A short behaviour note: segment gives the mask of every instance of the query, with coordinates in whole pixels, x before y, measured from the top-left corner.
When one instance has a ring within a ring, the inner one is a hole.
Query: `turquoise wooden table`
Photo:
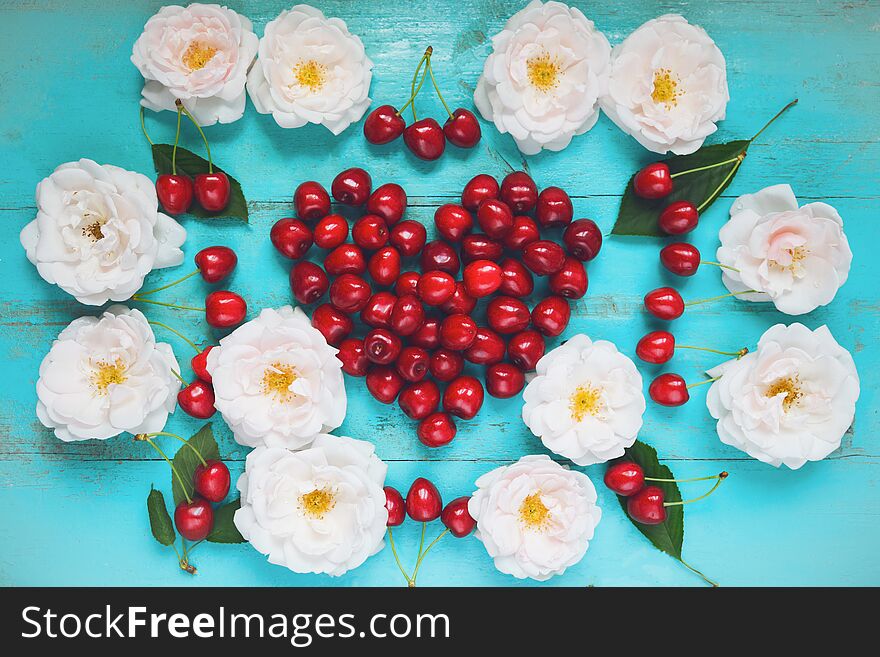
[[[755,143],[737,180],[705,216],[692,240],[705,253],[713,253],[732,197],[776,183],[789,182],[802,201],[824,199],[840,210],[855,256],[850,278],[833,303],[800,319],[812,329],[826,323],[841,344],[853,352],[863,386],[854,424],[837,453],[797,471],[772,469],[719,442],[699,387],[688,406],[670,410],[649,403],[642,435],[680,477],[730,471],[731,477],[711,499],[687,509],[684,556],[723,585],[880,585],[880,427],[877,390],[880,386],[880,299],[877,290],[880,72],[880,4],[872,2],[766,0],[762,2],[633,2],[576,2],[614,44],[646,20],[673,10],[707,29],[727,57],[731,99],[726,120],[709,143],[749,136],[792,97],[801,103]],[[129,60],[132,44],[161,1],[135,0],[109,5],[104,1],[3,0],[0,4],[0,213],[4,235],[0,249],[3,312],[0,321],[0,583],[7,585],[403,585],[388,548],[342,578],[298,575],[271,564],[249,546],[201,546],[193,558],[200,571],[194,578],[179,570],[171,553],[151,539],[144,501],[152,483],[170,493],[168,466],[130,437],[75,443],[61,443],[35,419],[35,382],[40,361],[58,332],[75,317],[95,312],[40,279],[17,240],[19,230],[35,215],[33,187],[59,163],[85,157],[152,174],[151,156],[136,119],[141,78]],[[366,146],[359,123],[337,138],[320,126],[285,131],[250,106],[238,123],[208,128],[218,160],[241,181],[250,203],[251,222],[186,219],[188,259],[207,244],[233,245],[241,261],[230,287],[246,294],[253,317],[259,308],[291,303],[286,263],[274,252],[267,235],[272,222],[291,213],[292,189],[305,178],[328,183],[341,169],[360,165],[373,172],[375,182],[400,182],[411,198],[408,214],[430,225],[434,207],[455,197],[469,177],[484,171],[500,176],[522,161],[511,140],[483,123],[484,139],[474,153],[452,149],[437,163],[420,163],[403,148]],[[371,98],[400,105],[406,97],[412,68],[429,43],[453,105],[472,106],[472,91],[493,35],[524,1],[435,0],[429,3],[320,1],[326,15],[343,17],[375,63]],[[346,379],[351,409],[339,433],[376,440],[379,455],[389,463],[389,483],[403,490],[420,474],[436,481],[446,499],[471,492],[477,475],[527,454],[545,451],[519,419],[520,401],[489,399],[477,421],[462,424],[452,445],[432,452],[420,444],[400,410],[373,402],[360,380]],[[614,341],[629,355],[650,324],[640,304],[645,291],[672,280],[659,268],[656,240],[610,238],[590,270],[590,293],[576,304],[567,336],[579,332]],[[592,217],[608,233],[627,177],[652,157],[603,116],[596,127],[566,150],[527,158],[539,187],[556,183],[573,194],[576,215]],[[700,580],[650,545],[625,519],[614,497],[600,485],[601,524],[584,561],[543,586],[630,585],[700,585]],[[674,330],[685,343],[710,339],[721,348],[753,345],[767,326],[790,319],[767,306],[727,300],[690,309]],[[497,573],[479,541],[442,540],[420,573],[420,585],[522,585],[520,581]],[[289,3],[274,1],[228,3],[252,19],[257,33]],[[183,328],[207,344],[217,339],[200,319],[148,308],[148,315]],[[683,284],[686,298],[724,293],[718,273],[708,269]],[[215,426],[222,450],[237,477],[246,454],[217,416]],[[691,380],[717,360],[695,351],[677,356],[679,372]],[[412,522],[396,534],[406,559],[414,560],[418,528]],[[173,114],[147,118],[155,138],[173,139]],[[189,436],[203,423],[176,412],[168,429]],[[150,275],[148,285],[171,281],[188,265]],[[436,100],[422,100],[422,111],[442,115]],[[595,465],[584,470],[599,485],[604,468]],[[185,145],[199,150],[198,136],[188,130]],[[179,300],[200,287],[175,288]],[[182,356],[187,347],[165,335]]]

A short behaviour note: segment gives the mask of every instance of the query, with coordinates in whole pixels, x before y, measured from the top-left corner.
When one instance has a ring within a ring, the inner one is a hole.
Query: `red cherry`
[[[209,283],[216,283],[227,277],[234,269],[237,263],[237,256],[233,250],[224,246],[215,246],[202,249],[196,255],[194,259],[202,278]]]
[[[440,328],[440,342],[443,347],[457,351],[462,351],[468,348],[474,341],[476,337],[477,325],[470,316],[462,314],[453,314],[446,317],[442,322]]]
[[[243,321],[247,313],[247,305],[244,299],[236,293],[224,290],[219,290],[210,293],[205,300],[205,313],[207,323],[216,328],[225,328],[237,325]]]
[[[425,245],[426,241],[426,229],[421,223],[411,220],[406,220],[399,223],[394,226],[391,231],[390,240],[391,244],[397,248],[402,256],[407,257],[414,256],[421,252]]]
[[[270,238],[272,243],[281,255],[290,259],[298,260],[304,256],[313,243],[313,235],[311,230],[302,220],[290,218],[282,218],[274,224],[270,232]]]
[[[497,296],[490,301],[487,308],[487,319],[490,326],[496,331],[503,334],[511,334],[520,332],[528,327],[530,320],[530,314],[528,306],[521,300],[513,297],[503,296]]]
[[[448,384],[443,395],[443,410],[452,415],[468,420],[475,417],[482,405],[484,397],[483,387],[477,378],[470,376],[460,376]]]
[[[401,350],[397,360],[397,371],[407,382],[417,382],[422,380],[427,374],[430,361],[430,355],[425,349],[417,346],[407,346]]]
[[[673,190],[673,182],[668,165],[662,162],[657,162],[648,165],[637,172],[633,178],[633,186],[635,194],[640,197],[648,199],[658,199],[668,196]]]
[[[414,295],[403,295],[397,299],[391,313],[390,320],[391,329],[401,336],[408,336],[414,333],[421,326],[425,319],[424,308],[418,298]]]
[[[522,251],[522,258],[525,265],[534,273],[541,276],[545,276],[556,273],[562,269],[565,263],[565,253],[561,247],[555,242],[548,240],[539,240],[526,245]]]
[[[500,197],[515,213],[522,214],[529,212],[536,206],[538,197],[537,188],[532,178],[524,172],[516,171],[507,175],[502,182],[500,190]]]
[[[231,193],[231,185],[228,176],[219,170],[212,173],[204,173],[196,175],[194,182],[194,189],[196,201],[208,212],[221,212],[227,207]]]
[[[385,104],[378,107],[371,111],[365,120],[363,127],[364,136],[369,143],[379,145],[389,143],[400,137],[406,126],[405,120],[401,117],[393,106]]]
[[[473,342],[464,353],[464,357],[472,363],[489,365],[500,362],[504,357],[506,346],[505,342],[498,333],[488,328],[482,327],[478,327],[476,337]]]
[[[462,259],[465,264],[478,260],[483,260],[498,261],[503,255],[503,244],[499,241],[490,238],[485,235],[477,234],[467,235],[462,241],[461,250]]]
[[[231,478],[227,466],[219,460],[208,460],[204,463],[196,466],[193,476],[193,485],[195,492],[210,502],[218,503],[225,499],[230,489]]]
[[[329,302],[316,307],[313,312],[311,322],[312,326],[319,331],[330,345],[337,346],[351,333],[354,327],[351,318],[341,311],[334,308]]]
[[[416,271],[408,271],[401,273],[394,285],[394,291],[396,295],[400,296],[404,294],[418,294],[418,283],[421,277]]]
[[[213,388],[210,383],[197,379],[178,392],[177,399],[179,406],[184,412],[193,417],[200,419],[206,419],[211,417],[215,412],[215,396]]]
[[[156,181],[156,190],[158,199],[166,213],[172,215],[178,215],[188,211],[192,204],[194,192],[192,179],[185,175],[176,175],[164,174],[159,176]]]
[[[373,397],[382,403],[387,404],[391,404],[396,398],[404,384],[403,380],[400,376],[392,367],[386,366],[372,367],[368,372],[365,380],[367,388]]]
[[[540,239],[540,231],[536,222],[528,216],[520,215],[514,217],[512,226],[509,232],[504,237],[503,242],[505,247],[512,250],[520,250],[526,245]]]
[[[363,249],[368,250],[375,250],[387,245],[389,238],[389,231],[385,220],[377,215],[367,214],[356,221],[352,227],[352,238],[355,243]]]
[[[460,263],[458,255],[455,250],[448,244],[440,240],[436,240],[426,244],[423,249],[420,261],[421,265],[423,271],[440,270],[455,275],[458,271],[460,267]]]
[[[502,294],[514,297],[525,297],[531,294],[534,289],[534,283],[532,275],[526,267],[516,259],[508,258],[501,262],[502,276],[502,282],[498,290]]]
[[[409,343],[427,350],[431,350],[436,349],[439,345],[439,333],[440,321],[435,318],[428,318],[423,323],[418,330],[409,336]]]
[[[338,309],[349,314],[361,311],[366,305],[372,293],[369,283],[361,277],[355,274],[343,274],[334,280],[329,290],[330,302]]]
[[[587,273],[581,261],[573,257],[566,257],[563,267],[561,270],[550,276],[549,281],[550,290],[554,293],[569,299],[580,299],[585,295],[588,287],[588,280]]]
[[[508,357],[516,366],[525,371],[531,371],[535,370],[537,363],[545,352],[545,341],[541,334],[533,330],[527,330],[519,333],[510,338],[508,342]]]
[[[457,538],[462,538],[470,534],[476,526],[476,522],[470,514],[468,510],[468,505],[469,497],[465,496],[457,498],[446,505],[441,514],[441,521],[449,530],[451,534]]]
[[[568,194],[560,188],[551,186],[542,190],[537,199],[536,217],[541,226],[545,227],[569,225],[573,217],[573,209],[572,202]]]
[[[496,363],[487,368],[486,375],[486,388],[490,395],[497,398],[509,398],[515,396],[521,391],[525,384],[525,378],[523,372],[517,366],[507,363]]]
[[[438,234],[445,239],[451,242],[458,242],[466,235],[471,232],[473,225],[473,218],[470,212],[461,206],[453,204],[445,204],[437,208],[434,215],[434,221]]]
[[[464,366],[464,360],[461,354],[455,351],[443,348],[439,348],[432,354],[429,369],[432,376],[439,381],[446,382],[453,380],[461,374]]]
[[[374,294],[368,301],[360,315],[360,320],[367,325],[374,328],[390,328],[390,323],[391,313],[398,297],[388,291],[381,291]]]
[[[294,193],[294,204],[297,216],[301,219],[311,221],[323,218],[329,214],[331,206],[330,196],[322,185],[313,181],[308,181],[300,184],[296,189]]]
[[[212,344],[201,351],[191,359],[191,367],[198,378],[208,383],[212,383],[212,378],[207,369],[207,358],[210,352],[214,347]]]
[[[651,291],[644,296],[644,304],[649,313],[660,319],[667,320],[672,320],[680,317],[683,313],[685,308],[683,300],[679,293],[674,289],[670,287],[662,287]]]
[[[438,410],[440,399],[440,392],[438,386],[431,380],[416,382],[403,389],[399,394],[398,403],[402,411],[410,418],[416,420],[422,420]]]
[[[463,108],[457,108],[449,119],[445,123],[443,129],[444,134],[447,140],[454,145],[461,148],[472,148],[480,141],[481,135],[481,129],[478,121],[475,115],[470,111]]]
[[[337,358],[342,362],[342,370],[348,374],[354,376],[365,376],[370,365],[365,353],[363,340],[355,338],[347,338],[341,342],[338,348]]]
[[[371,194],[372,182],[370,175],[363,168],[350,168],[336,175],[331,186],[331,191],[334,199],[340,203],[351,206],[360,206],[366,203]]]
[[[462,193],[462,205],[467,209],[471,211],[475,211],[483,200],[491,198],[498,198],[500,189],[498,183],[495,178],[487,174],[478,174],[466,184]]]
[[[403,188],[395,183],[386,183],[377,188],[370,196],[366,205],[366,212],[379,216],[384,219],[387,225],[391,227],[401,220],[407,206],[407,196]]]
[[[596,223],[589,219],[578,219],[570,224],[563,233],[563,241],[571,255],[582,261],[588,261],[594,259],[601,249],[602,243],[602,234]]]
[[[398,526],[402,524],[405,518],[406,513],[404,500],[400,492],[394,488],[389,486],[385,486],[384,490],[386,497],[385,507],[388,513],[388,518],[385,526],[391,527]]]
[[[570,318],[570,308],[567,300],[558,296],[551,296],[542,300],[533,308],[531,316],[533,325],[544,335],[554,337],[560,335],[566,327]]]
[[[301,304],[309,304],[314,303],[321,299],[327,291],[330,284],[327,275],[319,265],[309,261],[301,261],[291,269],[289,278],[290,286],[296,300]]]
[[[474,310],[477,300],[468,294],[463,282],[457,280],[453,296],[440,307],[446,314],[455,314],[460,313],[465,314],[469,314]]]
[[[417,431],[417,435],[421,443],[428,447],[434,448],[443,446],[449,443],[454,439],[457,429],[454,421],[449,414],[442,412],[438,412],[430,415],[422,420],[419,424]]]
[[[381,365],[387,365],[395,361],[400,353],[402,348],[401,339],[389,330],[381,328],[377,328],[368,332],[364,339],[364,351],[367,359],[374,363]]]
[[[640,524],[653,525],[661,524],[666,520],[667,514],[664,504],[664,492],[657,486],[651,486],[645,487],[627,499],[627,511],[631,518]]]
[[[501,239],[512,229],[514,221],[514,217],[510,207],[505,203],[496,199],[486,199],[480,203],[477,212],[477,220],[480,227],[486,235],[494,239]]]
[[[391,286],[400,275],[401,265],[400,253],[393,246],[387,246],[376,251],[371,257],[368,263],[367,268],[374,281],[380,285]]]
[[[681,276],[691,276],[695,274],[701,262],[701,255],[698,249],[694,246],[690,244],[682,242],[668,244],[660,252],[660,258],[661,262],[665,268],[674,274]]]
[[[664,232],[670,235],[678,235],[690,232],[697,226],[699,219],[699,214],[695,205],[689,201],[676,201],[667,206],[661,213],[658,219],[658,226]]]
[[[465,266],[463,273],[463,282],[467,293],[471,296],[477,298],[485,297],[497,291],[502,282],[502,269],[498,264],[489,260],[475,260]]]
[[[328,274],[336,276],[346,273],[363,274],[366,270],[366,261],[362,250],[357,246],[353,244],[342,244],[328,253],[324,259],[324,266]]]
[[[417,121],[405,128],[403,135],[405,144],[414,155],[423,160],[432,161],[437,159],[445,152],[446,138],[442,129],[437,121],[431,117]]]
[[[206,538],[213,528],[214,518],[214,512],[209,502],[205,499],[197,498],[190,502],[183,501],[175,507],[174,518],[175,526],[182,537],[190,541],[200,541]]]
[[[450,274],[442,271],[428,271],[423,274],[419,280],[417,289],[419,298],[426,304],[432,306],[439,306],[450,300],[455,293],[456,281]]]
[[[679,406],[685,404],[689,399],[689,394],[687,386],[683,378],[677,374],[669,373],[664,373],[655,378],[649,386],[649,395],[655,402],[664,406]]]
[[[607,469],[604,478],[605,486],[618,495],[628,497],[640,491],[645,486],[644,471],[640,465],[631,461],[622,461],[613,464]]]
[[[420,477],[414,480],[406,496],[406,511],[411,519],[421,522],[431,522],[440,516],[443,504],[441,496],[435,485],[425,478]]]
[[[326,249],[332,249],[337,247],[344,243],[348,236],[349,230],[349,226],[347,220],[339,214],[329,214],[322,219],[315,225],[313,233],[314,242],[319,248]]]
[[[661,364],[669,361],[674,356],[675,342],[674,336],[670,333],[665,331],[652,331],[641,338],[638,343],[636,349],[637,356],[643,361],[654,364]]]

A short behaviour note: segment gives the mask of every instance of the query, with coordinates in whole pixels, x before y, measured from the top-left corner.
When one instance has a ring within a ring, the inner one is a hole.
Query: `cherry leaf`
[[[176,539],[176,535],[172,521],[167,510],[163,494],[158,490],[151,487],[147,500],[147,507],[152,534],[159,543],[166,546],[172,545]]]
[[[173,465],[182,480],[185,491],[177,477],[172,471],[172,489],[175,505],[185,502],[187,496],[192,497],[194,493],[193,480],[195,469],[201,464],[201,460],[196,453],[197,452],[206,460],[220,460],[219,447],[213,435],[211,422],[207,424],[188,440],[189,446],[181,445],[173,459]]]
[[[214,513],[214,524],[210,534],[206,537],[209,542],[230,544],[235,543],[243,543],[245,540],[238,530],[233,521],[234,514],[241,507],[240,497],[232,501],[217,508]]]

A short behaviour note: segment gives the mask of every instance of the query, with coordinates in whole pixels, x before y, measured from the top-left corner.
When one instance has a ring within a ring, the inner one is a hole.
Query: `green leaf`
[[[166,546],[172,545],[176,539],[176,535],[171,518],[168,513],[163,494],[158,490],[151,488],[147,501],[147,506],[152,534],[159,543]]]
[[[663,523],[656,525],[646,525],[633,521],[627,512],[627,497],[617,496],[625,513],[634,525],[655,547],[681,561],[684,532],[684,513],[682,504],[666,507],[667,517]],[[637,463],[643,468],[645,477],[671,479],[675,477],[668,467],[660,463],[654,448],[640,441],[636,441],[633,446],[626,450],[625,456],[618,460],[629,460]],[[667,502],[682,501],[680,490],[675,482],[648,482],[661,488]]]
[[[711,201],[700,212],[705,211],[733,180],[742,161],[738,161],[691,173],[675,178],[673,191],[670,196],[660,199],[643,199],[634,193],[631,177],[624,192],[617,219],[611,233],[616,235],[667,236],[658,228],[657,221],[660,213],[672,201],[689,200],[698,207],[711,197]],[[731,160],[747,152],[751,140],[736,140],[728,143],[706,146],[689,155],[672,157],[664,160],[673,174]]]
[[[226,173],[231,185],[230,199],[226,209],[218,213],[209,213],[194,202],[188,213],[201,218],[220,217],[230,217],[248,221],[248,207],[240,183],[227,172],[214,163],[214,171]],[[176,160],[178,173],[185,174],[193,178],[198,174],[210,172],[207,160],[178,145]],[[172,173],[173,144],[153,144],[152,149],[155,170],[159,175]]]
[[[207,538],[209,542],[230,544],[235,543],[243,543],[245,540],[236,527],[233,521],[234,514],[240,507],[240,497],[233,501],[221,506],[215,510],[214,517],[214,526]]]
[[[187,494],[192,497],[194,491],[193,484],[193,476],[196,468],[201,462],[194,449],[200,453],[205,460],[219,460],[219,448],[212,431],[210,422],[189,439],[190,446],[181,445],[173,459],[173,465],[186,487],[186,494],[176,476],[172,472],[172,488],[175,505],[185,501]]]

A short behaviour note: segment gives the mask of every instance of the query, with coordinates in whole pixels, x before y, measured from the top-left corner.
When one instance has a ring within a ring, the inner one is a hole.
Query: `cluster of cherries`
[[[639,197],[650,200],[659,200],[667,197],[674,191],[674,178],[691,173],[691,171],[685,171],[672,174],[666,162],[655,162],[644,167],[633,177],[633,191]],[[658,226],[660,230],[669,235],[680,235],[690,232],[697,226],[699,219],[699,209],[692,201],[679,200],[669,204],[658,214]]]
[[[603,241],[597,225],[589,219],[574,220],[571,198],[556,186],[539,191],[531,177],[521,171],[509,174],[500,185],[487,173],[474,177],[463,189],[461,204],[445,204],[436,210],[434,219],[439,239],[428,242],[425,227],[417,221],[403,219],[407,196],[400,186],[389,182],[373,190],[370,176],[363,169],[349,169],[335,177],[330,191],[337,202],[366,211],[350,227],[353,243],[348,243],[349,221],[339,214],[330,214],[330,194],[317,182],[302,183],[293,195],[298,218],[283,218],[272,227],[271,240],[281,254],[298,261],[290,271],[290,284],[296,300],[304,305],[319,302],[329,290],[329,302],[315,307],[311,322],[338,351],[346,374],[365,377],[368,390],[378,401],[389,404],[396,400],[405,414],[418,422],[418,438],[429,448],[448,444],[457,433],[454,418],[473,419],[485,401],[481,380],[463,373],[465,361],[486,367],[484,378],[489,394],[503,399],[519,394],[525,383],[524,371],[533,370],[545,351],[545,338],[560,335],[570,321],[569,299],[581,298],[587,291],[587,274],[582,262],[595,258]],[[523,299],[535,291],[534,275],[547,277],[549,293],[530,310]],[[541,228],[564,227],[564,246],[541,237]],[[327,251],[322,266],[302,259],[313,244]],[[478,299],[491,297],[486,307],[487,327],[473,319]],[[363,338],[351,337],[356,313],[368,330]],[[404,258],[418,258],[421,271],[404,270]],[[447,384],[442,394],[436,382]]]
[[[368,115],[364,123],[364,135],[369,143],[379,145],[390,143],[403,135],[404,143],[414,155],[421,159],[431,161],[437,159],[444,153],[447,141],[455,146],[462,148],[472,148],[481,140],[481,129],[475,114],[461,107],[452,112],[443,98],[434,76],[431,60],[433,49],[429,46],[422,58],[413,77],[411,96],[405,105],[399,110],[388,104],[379,106]],[[415,100],[428,74],[448,116],[442,128],[437,120],[433,118],[418,119],[415,108]],[[402,114],[410,105],[412,109],[413,121],[408,127]],[[416,81],[421,71],[422,79],[416,87]]]

